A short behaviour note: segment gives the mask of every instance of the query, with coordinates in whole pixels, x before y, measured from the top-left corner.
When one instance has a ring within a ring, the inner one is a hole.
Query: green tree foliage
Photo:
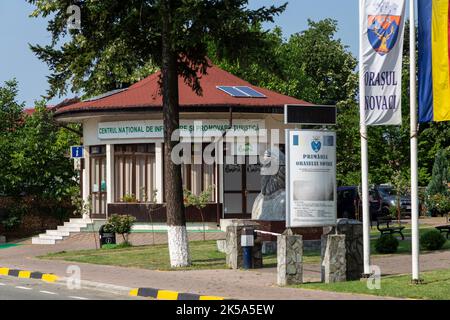
[[[434,165],[432,171],[432,177],[426,191],[429,196],[438,194],[447,195],[449,194],[448,185],[449,180],[450,182],[450,174],[449,161],[447,153],[445,150],[439,150],[436,155]]]
[[[53,72],[48,79],[51,86],[48,94],[52,96],[65,92],[70,83],[73,91],[83,90],[89,95],[127,85],[136,73],[141,73],[146,67],[154,65],[162,69],[160,81],[163,105],[165,164],[165,181],[167,224],[179,230],[185,230],[185,221],[181,175],[181,167],[172,162],[170,156],[176,142],[171,139],[173,133],[179,126],[178,76],[182,76],[185,82],[198,94],[202,93],[199,78],[208,71],[209,62],[207,58],[209,44],[216,46],[218,55],[231,57],[240,56],[260,45],[263,33],[257,26],[266,21],[273,21],[273,16],[282,12],[286,5],[263,7],[254,10],[247,8],[248,0],[150,0],[146,1],[126,0],[78,1],[77,5],[81,8],[81,30],[70,30],[71,39],[61,46],[57,43],[61,37],[67,34],[68,6],[72,4],[70,0],[27,0],[36,6],[33,16],[52,16],[47,28],[52,33],[52,43],[47,46],[36,45],[31,48],[41,60],[47,62]],[[177,246],[169,245],[173,267],[189,265],[187,237]],[[178,262],[178,257],[182,257],[183,261]],[[169,232],[169,237],[176,236]],[[169,244],[176,243],[169,239]]]
[[[355,70],[357,62],[348,49],[341,41],[335,37],[338,29],[336,20],[326,19],[318,22],[309,21],[309,28],[304,31],[294,34],[288,39],[284,39],[280,27],[266,33],[262,46],[256,50],[235,60],[215,59],[214,62],[228,71],[256,85],[294,97],[318,104],[334,104],[338,105],[337,148],[337,177],[340,184],[359,184],[360,174],[359,108],[356,101],[356,94],[358,86],[358,79]],[[211,56],[216,57],[214,46],[210,46]]]
[[[27,114],[24,109],[24,103],[17,103],[17,82],[13,80],[4,83],[0,88],[0,169],[0,205],[4,215],[0,221],[5,229],[11,229],[20,224],[24,215],[50,215],[61,220],[71,213],[71,197],[80,191],[76,179],[76,173],[72,162],[67,156],[70,145],[79,144],[79,136],[73,132],[59,127],[53,120],[53,115],[41,101],[32,114]]]
[[[282,12],[286,5],[263,7],[253,10],[247,7],[247,0],[208,1],[204,0],[162,0],[146,1],[126,0],[78,1],[74,3],[70,0],[26,0],[36,7],[30,16],[37,17],[51,17],[48,24],[48,29],[52,37],[51,44],[43,46],[39,44],[31,45],[32,51],[51,68],[52,73],[49,77],[50,88],[47,94],[51,97],[66,93],[68,88],[75,92],[83,91],[88,96],[127,86],[146,76],[162,66],[163,18],[167,12],[171,15],[170,49],[176,52],[177,70],[195,90],[200,90],[196,72],[206,72],[208,43],[214,44],[221,56],[240,56],[261,45],[261,30],[255,26],[266,21],[273,21],[273,16]],[[67,11],[68,6],[77,4],[81,10],[81,30],[68,30],[67,21],[70,15]],[[66,36],[70,36],[68,41],[61,44],[61,40]],[[167,3],[170,7],[169,11],[164,11]]]
[[[3,126],[0,136],[0,187],[0,195],[9,197],[34,196],[43,199],[51,199],[57,201],[72,194],[77,186],[75,179],[76,175],[72,162],[67,156],[70,145],[79,144],[79,137],[72,132],[57,126],[53,120],[53,114],[45,106],[43,102],[38,103],[37,107],[31,115],[27,115],[24,111],[24,105],[16,102],[17,96],[17,82],[10,81],[0,88],[0,121]]]
[[[338,108],[337,130],[337,180],[340,185],[354,185],[360,183],[360,154],[359,107],[356,95],[358,88],[358,75],[355,69],[357,62],[348,49],[336,36],[337,22],[329,18],[318,22],[309,21],[309,29],[292,35],[288,40],[284,39],[280,27],[266,33],[264,45],[256,51],[233,61],[216,59],[214,62],[229,71],[256,85],[317,104],[336,104]],[[394,182],[397,171],[409,179],[410,156],[409,81],[409,22],[405,26],[404,59],[402,70],[402,126],[381,126],[368,128],[370,182],[376,184]],[[446,123],[420,124],[419,141],[419,185],[427,185],[430,180],[435,155],[438,150],[450,147],[450,125]],[[214,45],[209,48],[214,53]]]
[[[0,196],[5,196],[8,192],[9,179],[12,179],[10,172],[7,168],[11,168],[11,153],[15,151],[15,146],[12,142],[17,139],[18,132],[23,125],[22,114],[24,107],[23,103],[19,104],[16,100],[18,92],[17,85],[18,85],[16,80],[12,80],[4,83],[4,85],[0,87],[0,166],[3,170],[0,170]]]

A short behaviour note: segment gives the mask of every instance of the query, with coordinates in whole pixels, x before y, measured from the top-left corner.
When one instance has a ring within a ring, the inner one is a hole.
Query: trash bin
[[[110,232],[107,227],[105,228],[106,225],[102,225],[99,230],[100,247],[106,244],[116,244],[116,236],[115,232]]]

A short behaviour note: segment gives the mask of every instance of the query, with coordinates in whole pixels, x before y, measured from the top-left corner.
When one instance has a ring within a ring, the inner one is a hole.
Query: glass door
[[[91,217],[98,218],[106,218],[107,191],[106,186],[106,146],[94,146],[90,148],[90,153],[89,157],[90,161],[90,183],[91,205]]]
[[[245,183],[246,187],[245,192],[245,205],[246,203],[245,212],[251,215],[254,202],[261,190],[261,174],[260,176],[261,168],[261,164],[249,164],[249,157],[247,157],[246,162]]]
[[[251,214],[254,201],[260,192],[261,187],[260,164],[249,164],[249,157],[236,156],[234,164],[225,164],[223,177],[224,181],[224,214],[227,215],[243,214],[247,215]]]

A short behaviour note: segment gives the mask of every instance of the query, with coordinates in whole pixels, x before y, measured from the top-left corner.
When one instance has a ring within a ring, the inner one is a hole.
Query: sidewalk
[[[69,265],[77,264],[80,268],[82,280],[127,287],[147,287],[206,295],[222,296],[234,299],[292,299],[296,300],[311,299],[317,300],[328,299],[383,299],[382,297],[337,293],[301,289],[281,288],[276,286],[276,268],[268,268],[255,271],[231,270],[162,271],[106,266],[58,261],[48,261],[35,258],[37,256],[52,252],[67,250],[72,250],[78,237],[74,237],[73,241],[69,241],[53,246],[31,245],[24,245],[0,250],[0,266],[21,269],[53,273],[62,277],[67,276],[66,269]],[[383,274],[396,274],[409,273],[411,262],[409,255],[397,255],[374,259],[373,263],[380,266]],[[449,268],[450,251],[445,251],[421,255],[421,271]],[[320,265],[304,265],[305,281],[318,281],[320,274]],[[95,247],[94,243],[86,240],[86,246],[89,242]],[[82,243],[78,243],[78,250]]]
[[[223,270],[175,271],[158,271],[76,263],[80,267],[82,280],[102,283],[133,288],[142,287],[149,287],[205,295],[221,296],[234,299],[262,299],[266,300],[287,299],[301,300],[308,299],[320,300],[327,299],[379,299],[381,298],[362,295],[344,294],[300,289],[282,288],[276,286],[276,275],[271,268],[260,271]],[[75,263],[56,261],[46,261],[33,258],[33,256],[38,250],[31,252],[29,246],[22,246],[3,250],[0,254],[0,265],[12,268],[35,270],[42,270],[62,276],[67,276],[66,268]],[[6,251],[10,252],[10,256],[6,258]],[[45,250],[39,250],[42,254]]]

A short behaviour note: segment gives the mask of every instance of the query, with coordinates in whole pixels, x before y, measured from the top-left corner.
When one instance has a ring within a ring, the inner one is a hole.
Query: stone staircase
[[[79,233],[82,229],[86,229],[87,227],[93,225],[94,221],[90,219],[70,219],[70,222],[65,222],[63,226],[58,226],[56,230],[48,230],[43,234],[39,234],[39,236],[32,238],[32,244],[42,244],[53,245],[63,240],[68,237],[72,233]]]

